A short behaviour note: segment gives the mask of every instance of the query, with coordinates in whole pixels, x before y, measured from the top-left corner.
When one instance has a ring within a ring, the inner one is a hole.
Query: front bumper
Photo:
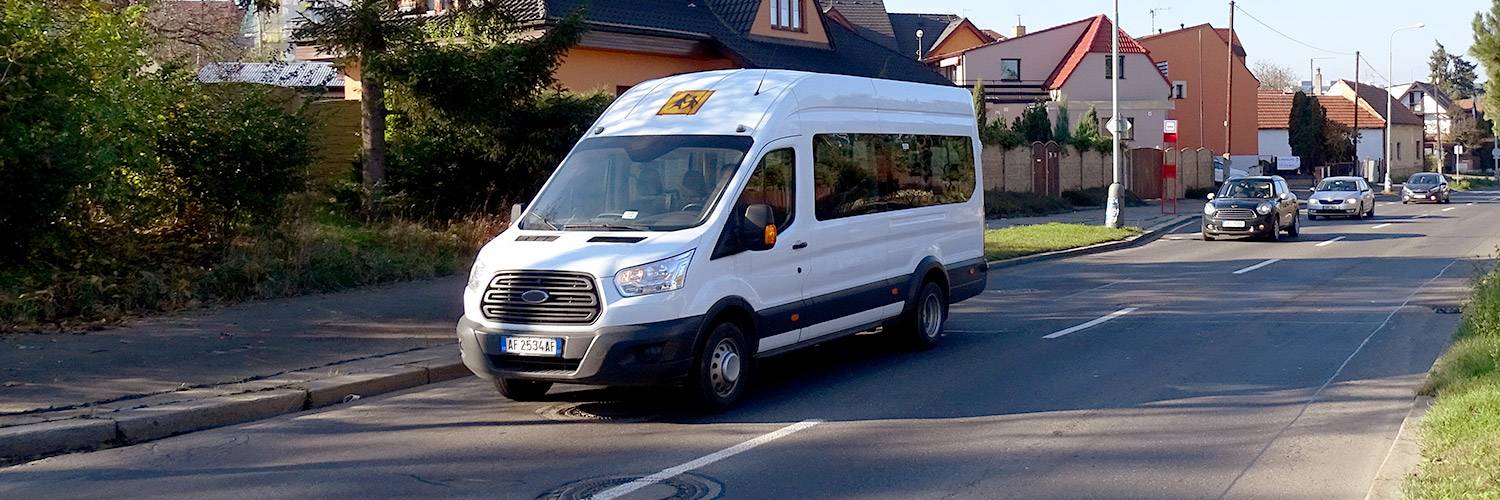
[[[1445,197],[1445,193],[1438,191],[1433,192],[1421,193],[1402,193],[1402,200],[1408,202],[1437,202],[1442,201]]]
[[[1246,236],[1268,234],[1272,231],[1279,230],[1272,215],[1263,215],[1251,220],[1245,221],[1245,228],[1227,227],[1226,222],[1232,222],[1210,216],[1203,217],[1202,232],[1209,235]]]
[[[487,379],[505,378],[598,385],[657,385],[675,382],[686,376],[692,366],[694,349],[704,318],[697,316],[647,324],[605,327],[589,331],[564,333],[517,331],[485,327],[467,318],[461,318],[457,327],[463,363],[478,376]],[[507,335],[537,336],[563,339],[562,355],[558,357],[522,356],[503,353],[502,337]]]
[[[1359,215],[1359,205],[1355,204],[1309,204],[1307,209],[1308,215]]]

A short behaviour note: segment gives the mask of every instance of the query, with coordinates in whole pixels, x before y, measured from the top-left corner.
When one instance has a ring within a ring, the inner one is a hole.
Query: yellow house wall
[[[678,74],[738,67],[731,60],[720,58],[690,58],[584,48],[575,48],[568,53],[554,75],[563,87],[576,92],[602,91],[613,94],[617,88],[633,86],[644,81]]]

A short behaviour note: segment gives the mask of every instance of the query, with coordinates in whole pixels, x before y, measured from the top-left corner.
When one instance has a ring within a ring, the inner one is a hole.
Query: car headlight
[[[1256,211],[1261,215],[1267,215],[1271,213],[1274,207],[1269,203],[1264,203],[1256,207]]]
[[[468,279],[467,288],[471,290],[478,291],[484,287],[490,279],[491,273],[488,267],[484,265],[483,261],[477,260],[472,268]]]
[[[1215,206],[1211,203],[1209,203],[1204,205],[1203,211],[1205,215],[1212,216],[1217,210]]]
[[[623,269],[615,274],[615,283],[622,296],[632,297],[672,291],[683,287],[690,262],[694,252],[690,250],[682,254],[655,262]]]

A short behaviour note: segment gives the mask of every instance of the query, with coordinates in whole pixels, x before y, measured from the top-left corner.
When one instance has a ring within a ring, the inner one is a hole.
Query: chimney
[[[1314,79],[1313,84],[1312,95],[1319,95],[1322,93],[1324,86],[1323,80],[1323,76],[1321,72],[1321,68],[1318,68]]]
[[[1018,15],[1013,37],[1020,37],[1026,35],[1027,31],[1025,26],[1021,22],[1020,16]]]

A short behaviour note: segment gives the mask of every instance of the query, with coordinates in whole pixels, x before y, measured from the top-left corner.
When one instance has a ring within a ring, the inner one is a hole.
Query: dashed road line
[[[1259,269],[1280,261],[1283,259],[1276,258],[1264,261],[1244,268],[1234,271],[1233,274],[1238,275],[1247,273]]]
[[[1321,247],[1326,246],[1338,241],[1343,240],[1347,237],[1344,236],[1339,236],[1319,243],[1314,246]]]
[[[1371,229],[1379,229],[1390,226],[1393,224],[1391,223],[1384,223],[1372,227]]]
[[[1140,308],[1130,307],[1113,312],[1107,315],[1076,326],[1072,327],[1052,333],[1043,337],[1043,339],[1054,339],[1099,325],[1138,310]]]
[[[755,448],[789,435],[820,424],[822,420],[806,420],[757,437],[736,445],[645,477],[600,492],[589,497],[593,500],[610,500],[621,497],[684,473],[692,471]]]
[[[1446,212],[1454,210],[1457,207],[1449,207],[1441,210],[1442,212]]]

